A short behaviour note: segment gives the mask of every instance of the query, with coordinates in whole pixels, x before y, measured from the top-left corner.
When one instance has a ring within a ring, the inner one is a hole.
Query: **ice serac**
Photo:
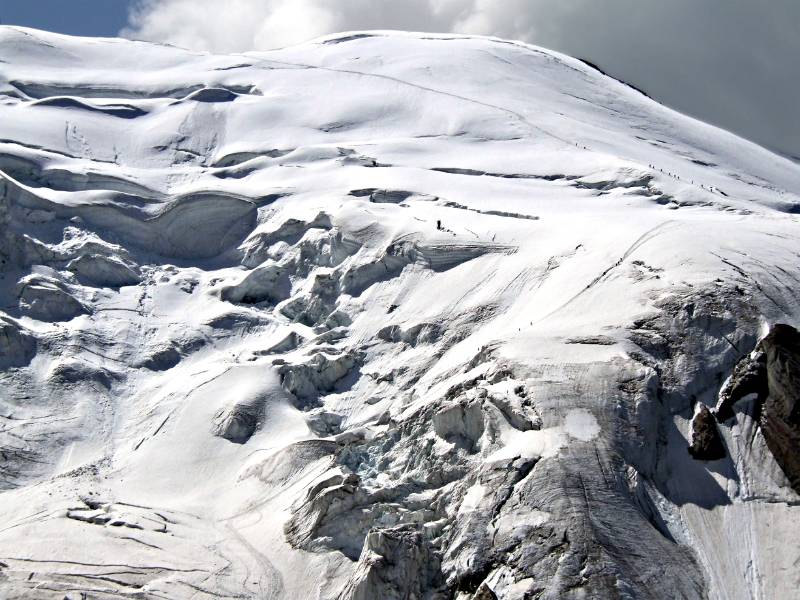
[[[496,600],[613,598],[779,600],[797,596],[800,555],[799,373],[800,355],[800,166],[733,135],[676,113],[577,60],[530,45],[489,38],[378,32],[341,34],[278,51],[220,56],[125,40],[77,38],[2,26],[0,49],[0,596],[42,598],[179,598]]]

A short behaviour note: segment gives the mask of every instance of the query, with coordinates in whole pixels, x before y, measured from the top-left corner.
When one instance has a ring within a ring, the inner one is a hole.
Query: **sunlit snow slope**
[[[777,323],[800,325],[800,166],[728,133],[676,113],[577,60],[531,46],[494,39],[376,32],[340,35],[278,51],[219,56],[130,41],[73,38],[2,26],[0,43],[0,597],[11,598],[523,599],[644,598],[787,599],[800,590],[800,498],[791,453],[777,451],[765,422],[783,385],[783,337],[758,341]],[[765,363],[771,401],[746,387]]]

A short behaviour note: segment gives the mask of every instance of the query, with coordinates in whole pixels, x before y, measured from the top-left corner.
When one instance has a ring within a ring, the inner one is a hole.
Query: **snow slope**
[[[282,50],[221,56],[126,40],[76,38],[4,26],[0,30],[0,379],[0,596],[11,598],[651,598],[786,599],[800,590],[800,500],[751,417],[744,413],[718,426],[725,457],[705,461],[688,454],[694,413],[716,404],[721,385],[773,323],[800,324],[800,166],[738,137],[670,110],[575,59],[527,45],[495,39],[379,32],[342,34]]]

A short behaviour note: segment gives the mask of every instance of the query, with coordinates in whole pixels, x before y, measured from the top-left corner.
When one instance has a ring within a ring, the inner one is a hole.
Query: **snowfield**
[[[800,326],[800,165],[726,132],[672,111],[576,59],[528,45],[496,39],[380,32],[342,34],[277,51],[222,56],[118,39],[77,38],[0,26],[0,595],[4,598],[486,599],[687,598],[783,600],[800,597],[799,346],[792,326]]]

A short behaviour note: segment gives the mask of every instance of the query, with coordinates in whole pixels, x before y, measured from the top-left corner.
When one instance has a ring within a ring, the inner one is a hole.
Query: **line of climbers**
[[[651,169],[656,170],[673,178],[679,180],[683,180],[679,175],[668,172],[666,172],[662,169],[655,167],[655,165],[650,164],[647,166]],[[707,187],[703,184],[699,184],[702,189],[709,191],[713,193],[719,190],[713,186],[709,186]],[[694,180],[690,180],[692,185],[695,184]]]

